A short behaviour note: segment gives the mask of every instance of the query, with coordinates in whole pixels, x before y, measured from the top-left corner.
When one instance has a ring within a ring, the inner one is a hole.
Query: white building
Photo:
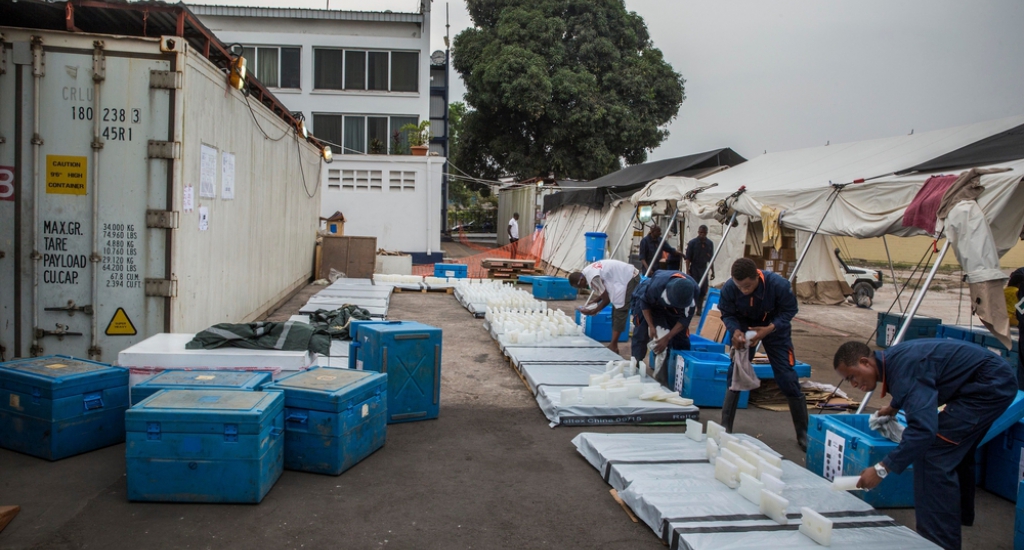
[[[417,264],[442,260],[440,247],[443,157],[408,157],[408,143],[400,127],[431,118],[430,0],[421,0],[420,13],[366,12],[302,9],[194,5],[189,7],[223,42],[241,44],[250,70],[293,112],[301,112],[314,136],[331,144],[335,158],[319,176],[323,187],[321,211],[324,218],[340,210],[346,217],[345,235],[376,236],[378,248],[412,253]]]

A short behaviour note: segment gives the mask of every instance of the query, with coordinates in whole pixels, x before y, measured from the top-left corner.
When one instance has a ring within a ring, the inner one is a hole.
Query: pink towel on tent
[[[930,234],[935,234],[936,217],[944,195],[957,179],[956,175],[931,176],[924,184],[905,211],[902,223],[902,227],[916,227],[924,230]]]

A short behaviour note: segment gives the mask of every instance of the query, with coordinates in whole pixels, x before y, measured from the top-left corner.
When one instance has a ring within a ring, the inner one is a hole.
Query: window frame
[[[323,50],[341,52],[342,63],[340,80],[342,88],[317,88],[315,76],[312,90],[316,92],[339,92],[373,94],[399,94],[406,95],[421,94],[420,63],[422,51],[401,49],[391,50],[376,48],[357,47],[313,46],[313,75],[317,75],[318,65],[318,51]],[[394,90],[394,68],[393,57],[394,53],[414,54],[416,57],[415,90]],[[383,75],[386,82],[386,89],[371,89],[371,84],[369,79],[371,54],[382,54],[387,54],[387,66]],[[362,75],[362,88],[348,88],[349,53],[362,53],[363,64]]]
[[[313,111],[311,115],[313,126],[312,130],[314,135],[326,139],[326,135],[318,134],[319,130],[316,123],[317,117],[338,117],[340,121],[341,143],[330,142],[332,146],[336,145],[340,147],[338,154],[365,155],[370,154],[370,119],[382,118],[387,120],[387,134],[388,138],[385,144],[385,151],[382,155],[396,155],[391,139],[392,134],[399,129],[393,119],[415,119],[417,125],[421,119],[418,115],[350,113],[326,112]],[[363,124],[363,152],[351,151],[344,142],[346,119],[351,118],[363,118]]]
[[[260,83],[272,90],[302,90],[302,52],[303,46],[299,45],[269,44],[242,44],[243,52],[246,50],[254,50],[254,54],[251,59],[246,56],[247,66],[247,71],[255,76],[259,81],[259,62],[260,50],[274,49],[277,50],[277,82],[274,86],[260,80]],[[296,49],[299,53],[299,64],[298,85],[295,87],[286,87],[282,86],[283,69],[282,54],[284,49]]]

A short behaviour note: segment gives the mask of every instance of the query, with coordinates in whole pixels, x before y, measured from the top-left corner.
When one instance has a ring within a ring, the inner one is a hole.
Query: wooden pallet
[[[506,268],[534,269],[536,262],[535,260],[521,259],[510,259],[491,258],[482,260],[481,266],[485,268],[499,267]]]

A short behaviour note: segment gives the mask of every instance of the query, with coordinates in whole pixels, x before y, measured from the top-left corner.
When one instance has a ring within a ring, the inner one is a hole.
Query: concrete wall
[[[849,258],[865,260],[875,262],[887,262],[885,246],[881,238],[863,239],[858,239],[846,237],[833,237],[834,244],[841,249],[844,260],[849,261]],[[890,253],[894,262],[915,265],[919,262],[932,241],[931,237],[920,236],[916,237],[886,237]],[[1001,258],[1000,266],[1006,269],[1014,269],[1024,266],[1024,242],[1019,242],[1008,253]],[[943,265],[952,266],[958,265],[955,255],[949,252],[944,259]],[[942,241],[938,245],[941,249]]]
[[[428,260],[420,256],[428,254],[436,256],[429,261],[440,261],[440,233],[442,226],[440,211],[442,172],[445,159],[441,157],[385,156],[377,155],[339,156],[323,170],[328,182],[322,194],[321,216],[327,217],[339,210],[346,216],[345,234],[353,236],[376,236],[378,248],[413,253],[415,263],[424,263]]]

